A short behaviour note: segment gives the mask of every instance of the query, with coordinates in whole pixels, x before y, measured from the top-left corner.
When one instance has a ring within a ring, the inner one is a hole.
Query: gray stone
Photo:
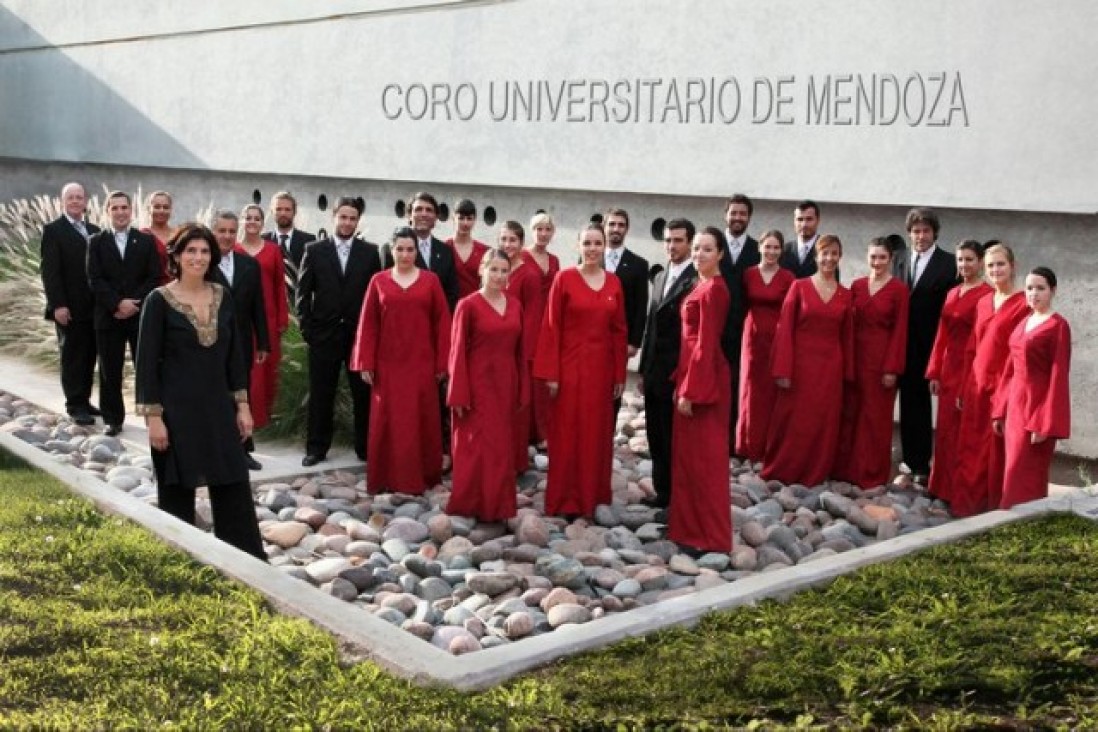
[[[502,556],[502,548],[497,544],[493,542],[474,547],[470,552],[470,559],[475,566],[482,567],[485,563],[499,560]]]
[[[643,589],[641,585],[636,579],[630,578],[625,578],[612,589],[612,594],[620,598],[634,598],[640,595]]]
[[[503,630],[506,637],[512,640],[525,637],[534,631],[535,624],[533,616],[526,612],[516,612],[507,616],[503,623]]]
[[[353,584],[359,593],[366,591],[379,583],[375,580],[373,568],[366,566],[352,566],[340,572],[338,577],[350,582]]]
[[[696,560],[697,566],[701,569],[711,570],[715,572],[721,572],[729,566],[730,558],[728,554],[716,552],[708,552]]]
[[[756,549],[750,546],[745,546],[741,545],[734,548],[730,556],[730,564],[733,569],[739,571],[751,571],[755,570],[758,564],[758,558]]]
[[[337,576],[329,582],[321,585],[320,590],[337,598],[349,602],[355,600],[359,594],[356,586],[347,580]]]
[[[427,577],[420,582],[416,592],[418,596],[429,602],[433,602],[442,598],[450,596],[453,587],[441,577]]]
[[[690,557],[684,554],[676,554],[671,559],[668,566],[671,571],[682,575],[695,576],[700,574],[700,570],[696,562]]]
[[[637,572],[634,578],[640,585],[644,591],[663,590],[667,585],[669,571],[663,567],[647,567]]]
[[[385,540],[400,540],[409,544],[421,542],[427,539],[430,534],[429,529],[423,524],[411,518],[401,517],[395,517],[385,528],[382,535]]]
[[[661,523],[647,522],[636,529],[635,534],[636,538],[641,542],[650,541],[655,541],[661,539],[666,525]]]
[[[623,527],[615,527],[605,534],[606,546],[619,552],[619,555],[623,550],[640,551],[644,548],[640,539],[627,529]]]
[[[619,516],[612,506],[603,504],[596,506],[594,517],[595,523],[601,526],[608,527],[613,527],[618,526],[621,522]]]
[[[831,491],[824,491],[820,496],[820,503],[822,508],[837,518],[842,517],[846,517],[848,511],[855,505],[852,500]]]
[[[453,626],[462,627],[465,621],[476,616],[473,611],[461,604],[452,607],[444,613],[442,622],[446,625]]]
[[[876,537],[878,541],[882,541],[894,538],[899,535],[900,527],[900,523],[897,521],[884,520],[879,522]]]
[[[675,542],[667,540],[661,540],[658,541],[644,543],[642,547],[645,552],[660,557],[664,562],[668,562],[675,554],[679,553],[679,549]]]
[[[792,559],[782,551],[773,545],[765,544],[757,548],[757,568],[764,569],[774,564],[779,564],[791,567],[794,563]]]
[[[575,589],[586,584],[584,566],[577,560],[556,555],[546,555],[538,558],[535,564],[535,573],[548,578],[555,586]]]
[[[407,555],[411,553],[411,549],[403,539],[397,538],[390,538],[383,542],[381,546],[383,552],[394,562],[399,562]]]
[[[564,603],[553,607],[547,612],[548,622],[554,629],[566,624],[582,624],[591,621],[591,611],[587,608],[577,604]]]
[[[750,546],[756,547],[764,544],[767,540],[767,531],[761,524],[756,521],[750,521],[740,527],[740,533],[744,542]]]
[[[469,587],[476,592],[491,596],[495,596],[514,588],[518,583],[518,577],[508,572],[475,572],[466,576],[466,582]]]
[[[847,520],[865,534],[869,536],[876,537],[879,523],[878,520],[870,516],[858,506],[852,505],[847,513]]]

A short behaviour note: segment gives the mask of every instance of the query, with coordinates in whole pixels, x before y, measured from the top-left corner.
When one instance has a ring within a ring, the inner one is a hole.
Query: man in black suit
[[[785,243],[779,262],[780,266],[790,271],[798,278],[809,277],[817,271],[814,248],[818,237],[818,229],[820,218],[819,206],[814,201],[806,200],[799,203],[795,208],[794,225],[796,238]]]
[[[758,265],[761,259],[757,240],[748,235],[747,231],[753,212],[753,203],[749,197],[737,192],[727,200],[725,213],[727,254],[720,259],[720,270],[730,294],[729,311],[722,340],[723,349],[730,365],[732,400],[730,414],[730,447],[734,448],[736,429],[738,418],[739,384],[739,372],[743,325],[746,314],[743,296],[743,274],[748,268]]]
[[[908,285],[910,294],[906,366],[899,383],[900,425],[903,459],[917,481],[925,485],[929,470],[933,446],[932,407],[928,381],[925,374],[946,296],[957,280],[954,257],[935,245],[941,227],[938,217],[932,209],[915,208],[907,213],[905,225],[912,245],[911,252],[900,271],[900,275]]]
[[[221,254],[217,274],[219,282],[230,291],[234,305],[234,317],[245,370],[249,380],[253,362],[264,363],[270,351],[270,343],[262,285],[262,274],[258,261],[236,246],[240,220],[233,211],[223,210],[215,214],[213,231]],[[250,435],[244,442],[245,458],[250,470],[261,470],[262,466],[251,454],[254,450],[254,441]]]
[[[275,228],[264,233],[263,238],[277,244],[282,254],[286,269],[288,294],[292,304],[294,300],[294,293],[306,245],[316,239],[315,234],[296,229],[294,223],[297,211],[297,202],[293,195],[285,191],[280,191],[272,197],[270,210],[275,223]]]
[[[673,219],[666,224],[664,242],[669,264],[653,280],[638,370],[641,376],[645,404],[648,442],[653,464],[653,482],[657,495],[645,503],[662,508],[669,506],[671,495],[672,429],[674,410],[674,384],[670,378],[678,363],[680,348],[681,322],[679,310],[682,299],[690,292],[696,281],[696,272],[690,260],[691,245],[695,232],[695,225],[687,219]]]
[[[132,203],[129,195],[119,190],[108,194],[107,205],[110,227],[91,236],[88,243],[87,262],[87,276],[95,299],[94,322],[99,360],[100,406],[108,435],[116,435],[121,431],[125,416],[122,388],[123,369],[127,343],[133,360],[136,354],[140,309],[144,299],[155,287],[162,270],[162,265],[153,237],[132,227]]]
[[[433,236],[433,231],[438,219],[438,201],[432,194],[425,192],[416,192],[407,204],[407,214],[410,227],[417,233],[417,252],[416,265],[421,269],[427,269],[438,275],[450,310],[453,314],[458,298],[458,284],[455,264],[452,249],[442,241]],[[389,245],[385,244],[381,248],[382,263],[385,269],[392,268],[394,264]]]
[[[619,278],[622,287],[627,331],[627,351],[629,359],[637,354],[643,341],[648,301],[649,271],[647,261],[624,246],[630,223],[628,213],[622,208],[611,208],[604,217],[607,244],[604,256],[605,270]],[[615,420],[620,410],[621,398],[614,401]]]
[[[306,452],[301,464],[309,468],[325,459],[333,434],[334,405],[340,370],[346,374],[352,397],[355,451],[359,458],[365,461],[370,407],[370,389],[357,374],[347,369],[353,348],[365,294],[370,281],[382,269],[378,246],[355,236],[362,212],[359,202],[349,197],[341,197],[334,203],[334,235],[309,244],[303,257],[297,293],[297,311],[302,335],[308,347],[309,383]]]
[[[40,271],[46,299],[45,319],[54,321],[60,350],[61,382],[66,402],[66,410],[76,424],[89,426],[100,412],[90,404],[96,358],[95,329],[93,323],[94,300],[87,278],[87,240],[90,235],[98,232],[100,228],[85,222],[86,194],[82,184],[71,182],[62,188],[61,196],[64,213],[45,227],[42,234]]]

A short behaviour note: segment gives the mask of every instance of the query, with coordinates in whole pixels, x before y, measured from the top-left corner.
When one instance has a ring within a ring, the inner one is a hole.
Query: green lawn
[[[367,664],[341,666],[333,641],[306,623],[272,614],[260,597],[159,543],[128,522],[99,514],[50,478],[0,456],[0,728],[319,728],[348,729],[589,728],[770,726],[1097,727],[1098,714],[1098,526],[1071,516],[1031,522],[906,560],[868,569],[792,600],[708,617],[696,629],[664,631],[564,662],[478,695],[414,687]]]

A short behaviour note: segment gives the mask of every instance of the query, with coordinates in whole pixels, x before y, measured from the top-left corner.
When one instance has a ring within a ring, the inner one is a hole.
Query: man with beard
[[[416,192],[407,205],[407,214],[410,227],[417,233],[417,267],[434,272],[439,277],[451,314],[455,309],[459,292],[457,276],[452,249],[442,241],[433,236],[433,231],[438,219],[438,201],[432,194],[425,192]],[[394,264],[389,245],[385,244],[380,249],[384,269],[390,269]]]
[[[280,191],[273,196],[270,210],[275,223],[275,228],[264,233],[263,238],[278,245],[283,257],[288,275],[288,294],[292,303],[301,264],[307,244],[315,240],[316,236],[312,233],[296,229],[294,223],[297,211],[297,202],[293,195],[285,191]]]
[[[729,362],[731,375],[730,447],[734,447],[739,408],[739,379],[742,333],[746,310],[743,300],[743,274],[748,268],[758,265],[761,259],[757,241],[748,235],[747,231],[753,212],[753,202],[744,194],[736,193],[727,201],[725,213],[727,251],[720,261],[721,272],[730,295],[729,311],[722,340],[722,348]]]
[[[612,208],[605,214],[604,221],[607,245],[604,256],[605,270],[617,276],[622,286],[627,329],[628,357],[632,358],[638,353],[643,340],[648,300],[648,261],[626,248],[624,243],[630,224],[628,213],[622,208]],[[621,407],[621,398],[614,401],[614,414],[616,419]]]
[[[819,206],[814,201],[806,200],[798,203],[795,209],[794,226],[797,238],[786,243],[779,261],[780,266],[790,271],[799,279],[811,276],[818,270],[815,258],[815,244],[818,237],[818,229],[820,218]]]

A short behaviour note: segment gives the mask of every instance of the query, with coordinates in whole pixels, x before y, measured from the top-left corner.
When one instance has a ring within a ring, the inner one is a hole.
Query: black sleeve
[[[47,303],[46,310],[47,317],[51,319],[54,309],[68,306],[61,267],[61,249],[62,243],[52,223],[44,228],[41,241],[41,251],[40,272]]]
[[[309,338],[312,326],[312,301],[316,283],[315,270],[316,250],[315,246],[308,246],[306,250],[300,268],[296,292],[296,310],[298,317],[300,331],[305,341]]]
[[[155,289],[146,299],[140,315],[139,333],[135,369],[135,399],[139,414],[151,407],[159,407],[161,403],[161,378],[160,365],[162,358],[164,343],[165,320],[167,313],[167,306],[162,294]]]
[[[97,234],[88,242],[87,257],[87,274],[90,288],[94,295],[96,303],[109,314],[115,313],[122,298],[116,290],[106,278],[102,268],[101,253],[102,246],[114,245],[113,240],[108,240],[109,235]]]
[[[647,262],[641,258],[639,262],[643,271],[642,275],[634,277],[633,294],[633,304],[632,311],[629,315],[628,332],[628,344],[639,349],[642,343],[646,320],[649,290],[649,281],[647,275]]]
[[[160,258],[158,249],[152,235],[141,235],[146,241],[148,250],[141,285],[136,295],[138,301],[142,303],[149,293],[157,287],[162,272],[165,265]]]
[[[257,350],[269,353],[271,349],[269,332],[262,286],[262,275],[258,262],[252,260],[253,279],[255,283],[255,294],[253,298],[252,317],[254,325]]]

